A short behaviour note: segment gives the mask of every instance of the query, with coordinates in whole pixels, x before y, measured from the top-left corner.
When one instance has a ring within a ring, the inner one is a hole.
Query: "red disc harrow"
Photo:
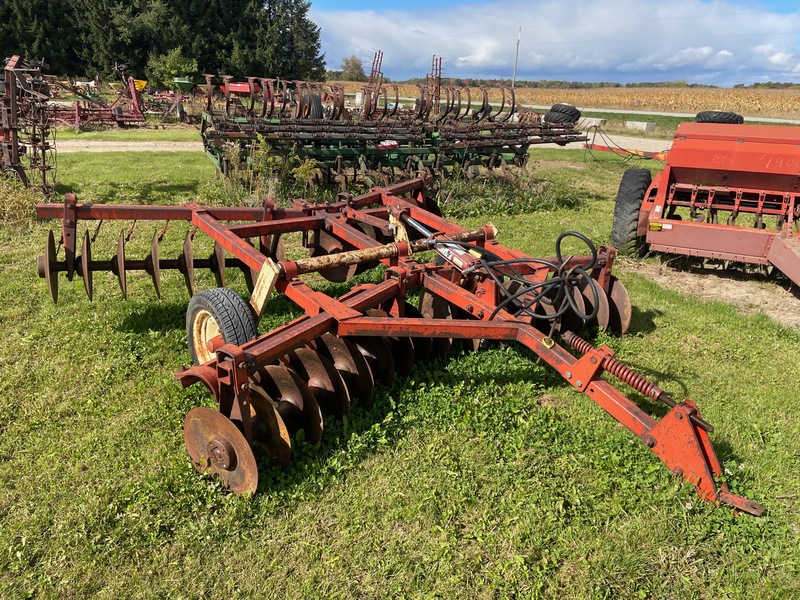
[[[641,439],[675,473],[693,484],[701,498],[759,516],[765,507],[733,493],[721,481],[722,469],[708,437],[712,429],[691,401],[675,402],[668,394],[620,362],[606,346],[596,347],[579,336],[586,324],[623,335],[630,323],[631,305],[625,286],[611,274],[615,250],[594,245],[580,233],[566,232],[557,239],[555,258],[537,259],[499,244],[492,224],[468,230],[442,218],[434,201],[426,196],[426,178],[421,177],[356,196],[341,194],[330,204],[314,204],[295,198],[291,208],[280,208],[268,201],[260,208],[205,207],[194,203],[171,207],[81,204],[69,193],[63,204],[37,205],[39,217],[61,219],[64,259],[58,260],[55,238],[51,233],[38,267],[56,301],[59,272],[81,277],[90,296],[94,271],[112,271],[127,294],[126,273],[133,270],[147,271],[159,291],[162,270],[180,270],[192,294],[195,268],[210,268],[220,287],[194,294],[187,310],[187,334],[194,365],[175,374],[184,387],[201,382],[217,400],[217,410],[201,407],[189,411],[183,428],[188,453],[198,471],[215,475],[234,493],[254,493],[259,485],[254,448],[282,464],[290,460],[293,434],[302,429],[305,439],[313,443],[323,436],[323,415],[346,416],[354,403],[369,405],[376,385],[391,385],[396,374],[408,374],[415,361],[446,353],[454,344],[476,350],[484,339],[521,343]],[[207,260],[193,257],[191,234],[187,234],[178,260],[160,259],[156,234],[146,260],[126,260],[124,231],[112,260],[94,261],[88,231],[77,249],[80,220],[186,220],[215,241],[215,251]],[[337,299],[312,288],[301,276],[314,273],[341,283],[381,262],[385,267],[383,282],[354,285]],[[283,294],[305,312],[302,316],[260,336],[257,332],[258,320],[272,292]],[[620,380],[649,398],[666,403],[671,410],[659,420],[652,417],[611,385]],[[300,232],[311,257],[288,261],[283,254],[283,235]],[[225,286],[227,268],[241,268],[250,279],[249,302]],[[586,254],[564,256],[561,245],[579,240],[588,248]]]

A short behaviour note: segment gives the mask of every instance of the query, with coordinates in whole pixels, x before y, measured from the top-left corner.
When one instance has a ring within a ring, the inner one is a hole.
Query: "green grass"
[[[140,128],[136,127],[120,128],[112,127],[104,129],[74,132],[72,128],[59,129],[56,133],[56,140],[116,141],[142,141],[201,142],[199,129],[192,126],[180,126],[170,125],[159,128],[147,127]]]
[[[284,469],[261,463],[259,492],[254,498],[236,498],[195,473],[184,453],[182,419],[193,406],[212,404],[198,385],[182,391],[171,375],[189,360],[182,323],[188,300],[178,273],[165,273],[159,302],[145,274],[129,275],[129,301],[122,301],[113,275],[96,273],[94,303],[86,301],[80,282],[61,279],[60,302],[52,306],[34,265],[50,223],[0,228],[0,324],[4,333],[0,353],[0,598],[274,597],[613,598],[792,598],[800,595],[800,549],[797,544],[800,435],[795,389],[800,375],[800,335],[759,316],[743,316],[726,304],[700,301],[663,288],[640,276],[631,262],[619,272],[635,303],[631,333],[622,339],[600,336],[618,357],[678,396],[691,396],[717,430],[711,435],[733,489],[769,506],[766,518],[741,517],[698,500],[692,487],[681,483],[633,436],[524,349],[498,346],[417,366],[411,377],[379,391],[373,409],[356,408],[346,421],[329,421],[320,447],[299,443],[293,464]],[[570,201],[534,206],[500,181],[477,181],[473,194],[505,197],[506,214],[464,215],[464,224],[496,223],[502,243],[536,255],[552,256],[555,235],[568,228],[583,231],[598,243],[609,242],[614,193],[624,166],[614,160],[581,163],[581,151],[533,151],[531,179],[549,192],[570,191]],[[218,194],[220,184],[201,155],[133,154],[59,156],[62,188],[78,190],[79,199],[167,202]],[[111,257],[121,224],[105,224],[94,247],[95,258]],[[145,256],[153,227],[140,223],[129,245],[128,257]],[[177,256],[185,227],[175,223],[162,246],[162,258]],[[268,306],[267,324],[274,325],[294,313],[288,302],[278,299]],[[213,286],[211,275],[198,274],[199,288]],[[211,250],[198,237],[197,256]],[[240,277],[231,286],[244,292]]]

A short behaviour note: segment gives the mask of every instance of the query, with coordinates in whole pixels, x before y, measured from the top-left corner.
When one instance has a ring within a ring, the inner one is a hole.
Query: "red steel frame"
[[[72,196],[63,205],[37,205],[38,217],[63,219],[62,237],[66,251],[68,273],[73,270],[77,219],[180,219],[190,222],[259,274],[273,266],[275,288],[303,309],[306,314],[241,346],[228,344],[216,349],[216,359],[181,371],[175,375],[184,387],[200,382],[215,396],[222,415],[240,422],[247,442],[253,439],[248,381],[254,372],[292,350],[304,346],[328,331],[340,336],[385,336],[513,340],[532,350],[576,389],[585,394],[643,441],[672,471],[694,485],[702,500],[726,504],[748,513],[761,515],[765,507],[729,491],[708,435],[713,428],[701,418],[697,406],[688,400],[673,403],[663,391],[618,361],[607,346],[596,347],[568,331],[561,338],[577,351],[577,357],[532,325],[531,321],[498,308],[496,282],[476,272],[466,278],[463,266],[416,262],[413,253],[430,247],[432,239],[470,241],[503,259],[531,259],[514,266],[534,282],[546,279],[550,270],[518,251],[503,246],[494,239],[495,229],[491,224],[469,231],[425,210],[425,178],[419,178],[354,197],[340,193],[337,202],[323,206],[295,199],[292,209],[280,209],[267,202],[264,208],[231,208],[203,207],[192,202],[181,207],[79,205]],[[243,239],[301,231],[308,242],[324,230],[353,246],[355,250],[302,260],[274,262]],[[355,264],[380,259],[387,267],[383,283],[359,285],[337,300],[309,287],[297,276],[336,264]],[[431,238],[382,244],[352,225],[358,221],[386,225],[391,214],[397,222],[412,218],[436,233]],[[406,293],[421,289],[459,308],[471,318],[405,318],[404,311]],[[657,421],[619,391],[606,379],[617,378],[648,397],[665,401],[673,408]],[[601,248],[595,274],[601,282],[609,277],[615,251]],[[382,307],[392,318],[365,316],[365,310]],[[570,265],[587,264],[587,256],[568,259]],[[223,221],[247,221],[227,225]]]
[[[800,131],[797,127],[780,126],[684,123],[678,128],[663,172],[655,177],[645,197],[639,217],[638,235],[644,237],[651,250],[661,252],[761,265],[774,265],[793,281],[800,285],[800,152]],[[735,224],[749,216],[752,222],[744,226]],[[775,218],[775,228],[767,228],[770,218]],[[689,215],[682,218],[675,216],[681,211]],[[725,215],[725,222],[719,222],[719,217]]]

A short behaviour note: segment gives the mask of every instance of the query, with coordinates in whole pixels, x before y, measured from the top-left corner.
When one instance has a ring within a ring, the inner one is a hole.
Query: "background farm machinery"
[[[445,354],[453,345],[475,351],[485,339],[521,343],[640,438],[673,472],[691,482],[704,500],[724,503],[753,514],[762,514],[762,506],[729,492],[708,435],[712,429],[689,400],[680,402],[617,360],[607,346],[596,347],[578,336],[586,325],[623,334],[630,324],[631,304],[624,286],[611,274],[615,250],[594,245],[582,235],[567,231],[557,239],[555,257],[540,260],[499,244],[492,224],[468,230],[442,218],[425,192],[429,177],[420,177],[355,197],[344,192],[327,205],[293,199],[291,208],[279,208],[269,201],[259,208],[204,207],[194,203],[177,206],[82,205],[70,194],[63,204],[37,205],[39,217],[62,219],[58,245],[51,231],[38,267],[56,301],[59,273],[80,277],[91,297],[94,272],[111,271],[126,294],[129,271],[146,271],[159,291],[162,270],[180,270],[192,294],[196,268],[210,268],[219,287],[194,294],[187,309],[186,328],[193,365],[175,375],[184,387],[201,382],[215,398],[217,408],[197,407],[188,412],[183,428],[187,449],[196,470],[215,475],[234,493],[253,493],[258,485],[257,453],[287,463],[296,431],[312,444],[322,438],[325,415],[346,416],[354,404],[369,405],[375,385],[391,385],[396,374],[409,374],[414,362]],[[179,259],[160,259],[157,231],[148,258],[136,261],[125,258],[125,232],[120,233],[116,256],[109,260],[93,260],[88,228],[78,248],[79,222],[100,220],[186,221],[213,239],[215,249],[209,259],[194,259],[192,230],[187,231]],[[281,293],[302,311],[301,315],[269,332],[259,334],[258,323],[272,292]],[[610,384],[619,379],[647,398],[667,404],[670,410],[657,421]],[[239,268],[250,275],[252,289],[249,302],[225,286],[227,268]],[[311,287],[316,276],[352,285],[337,298]],[[283,245],[309,250],[309,258],[286,259]],[[383,263],[384,269],[352,286],[353,277]],[[586,253],[571,253],[579,242]]]
[[[54,147],[50,128],[51,122],[48,103],[49,97],[49,86],[42,73],[43,63],[25,60],[18,56],[13,56],[6,63],[3,70],[3,79],[0,93],[0,172],[10,175],[25,184],[45,189],[51,187],[54,179],[53,160]]]
[[[624,175],[617,195],[612,233],[614,245],[623,252],[640,255],[648,250],[682,256],[717,265],[744,265],[764,269],[777,268],[796,285],[800,285],[800,193],[797,188],[800,169],[800,130],[787,126],[743,125],[740,116],[729,113],[717,113],[725,118],[714,123],[713,110],[698,114],[698,123],[682,123],[678,128],[663,171],[651,179],[650,171],[643,169],[628,170]]]
[[[373,82],[357,94],[358,103],[347,103],[343,86],[300,81],[288,81],[251,77],[245,82],[233,82],[230,76],[220,76],[222,97],[215,102],[214,76],[206,75],[207,104],[202,118],[201,133],[207,155],[224,175],[248,165],[254,152],[259,146],[268,145],[271,152],[285,156],[295,151],[301,160],[312,159],[328,180],[338,179],[342,185],[357,178],[386,180],[386,174],[398,171],[410,176],[421,170],[437,174],[457,167],[470,175],[480,166],[490,168],[525,164],[530,145],[545,143],[565,144],[587,139],[575,128],[581,112],[569,105],[557,104],[543,117],[529,111],[519,118],[513,88],[502,88],[496,91],[500,103],[490,104],[490,89],[481,86],[476,97],[469,88],[440,86],[438,78],[419,86],[419,97],[413,100],[399,98],[398,86],[382,84],[373,67]]]
[[[55,101],[50,104],[49,109],[52,124],[62,124],[71,125],[76,132],[87,125],[93,124],[122,126],[141,123],[145,122],[144,111],[144,104],[140,95],[146,82],[142,80],[137,80],[127,74],[125,65],[116,65],[115,69],[121,80],[111,88],[118,94],[110,103],[97,96],[93,97],[83,92],[74,85],[67,85],[55,78],[51,78],[52,85],[62,87],[65,91],[78,97],[70,106]]]

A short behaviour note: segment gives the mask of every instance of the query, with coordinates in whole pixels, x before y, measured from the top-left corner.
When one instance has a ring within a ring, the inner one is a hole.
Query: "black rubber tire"
[[[572,116],[559,112],[548,111],[543,118],[544,123],[549,123],[561,125],[571,125],[577,122]]]
[[[303,103],[308,107],[308,119],[317,120],[323,118],[323,107],[321,97],[319,94],[313,93],[304,95],[302,99]]]
[[[623,175],[618,191],[615,203],[612,231],[612,244],[620,254],[631,256],[642,256],[646,251],[646,245],[643,237],[637,235],[637,230],[640,210],[646,193],[651,183],[651,172],[646,169],[628,169]]]
[[[731,124],[743,124],[744,120],[743,116],[736,113],[723,111],[703,111],[696,114],[695,121],[698,123],[708,123]]]
[[[552,106],[549,113],[555,113],[562,114],[568,117],[568,120],[554,121],[552,122],[577,122],[581,116],[581,111],[574,106],[566,103],[557,103]]]
[[[192,297],[187,308],[186,325],[188,344],[192,360],[195,365],[202,364],[195,349],[195,322],[202,313],[209,313],[216,323],[224,342],[238,345],[242,345],[258,336],[256,316],[250,305],[240,295],[228,288],[214,288],[199,292]]]

